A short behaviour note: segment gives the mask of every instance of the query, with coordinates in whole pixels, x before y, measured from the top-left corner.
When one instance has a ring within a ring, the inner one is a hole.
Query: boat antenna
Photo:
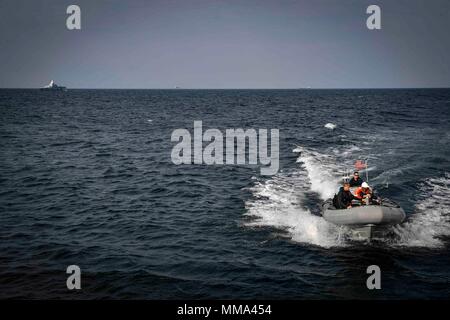
[[[366,170],[366,180],[368,184],[369,181],[368,166],[368,158],[366,158],[366,164],[365,162]]]

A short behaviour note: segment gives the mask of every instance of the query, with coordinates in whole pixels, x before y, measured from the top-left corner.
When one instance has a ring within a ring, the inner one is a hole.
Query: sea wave
[[[337,190],[342,173],[333,154],[327,154],[300,146],[292,151],[300,154],[296,162],[300,164],[299,169],[289,172],[283,172],[265,181],[259,181],[249,189],[252,193],[253,197],[246,202],[246,216],[251,218],[246,224],[247,226],[272,227],[283,229],[288,233],[292,241],[320,246],[327,248],[346,245],[345,238],[348,229],[331,224],[318,215],[313,214],[311,210],[306,204],[307,198],[316,195],[316,200],[320,202],[332,196]]]
[[[284,230],[290,237],[292,241],[303,243],[311,244],[323,247],[330,247],[340,245],[339,228],[327,222],[319,216],[313,215],[309,209],[304,206],[305,194],[308,190],[308,179],[304,172],[300,172],[282,173],[269,180],[263,182],[259,181],[254,186],[249,189],[254,196],[246,202],[245,206],[247,211],[245,215],[251,219],[244,224],[249,227],[272,227]]]
[[[445,173],[444,177],[434,178],[430,178],[421,183],[420,187],[421,193],[418,201],[415,205],[415,211],[405,223],[394,228],[395,232],[399,237],[399,241],[395,244],[399,246],[428,247],[440,247],[444,246],[443,237],[450,237],[450,173]]]

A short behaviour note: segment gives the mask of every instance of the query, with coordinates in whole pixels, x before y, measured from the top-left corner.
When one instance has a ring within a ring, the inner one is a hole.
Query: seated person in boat
[[[378,202],[369,185],[365,182],[363,182],[360,187],[357,188],[354,195],[357,199],[361,200],[363,204],[368,204],[374,202],[374,203],[378,203]]]
[[[363,182],[364,181],[360,178],[359,173],[358,171],[355,171],[352,178],[349,180],[350,186],[351,187],[360,187]]]
[[[350,185],[348,182],[344,182],[338,193],[334,198],[333,201],[333,205],[338,209],[347,209],[352,208],[352,200],[358,199],[351,193],[350,189]]]

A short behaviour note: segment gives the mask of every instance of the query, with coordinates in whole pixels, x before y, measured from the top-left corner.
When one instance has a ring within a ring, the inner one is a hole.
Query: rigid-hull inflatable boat
[[[348,226],[353,231],[353,237],[357,239],[372,239],[375,229],[382,229],[386,226],[400,224],[405,218],[405,213],[403,209],[393,201],[386,199],[382,200],[381,204],[361,205],[355,205],[349,209],[337,209],[334,207],[332,199],[328,199],[323,205],[323,218],[327,221],[336,225]]]

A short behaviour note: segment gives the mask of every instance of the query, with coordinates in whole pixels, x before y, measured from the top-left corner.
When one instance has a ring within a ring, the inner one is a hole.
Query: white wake
[[[288,233],[292,240],[296,242],[307,243],[325,247],[335,246],[340,244],[339,233],[339,228],[327,222],[319,216],[314,215],[303,205],[305,192],[307,192],[308,181],[306,176],[300,172],[278,175],[267,181],[257,183],[249,190],[253,193],[253,198],[245,203],[247,211],[246,216],[250,217],[250,221],[246,223],[247,226],[254,227],[273,227],[284,230]]]
[[[415,205],[415,211],[409,218],[407,222],[394,228],[395,232],[399,236],[399,240],[395,245],[414,247],[442,247],[444,244],[442,238],[450,236],[450,174],[446,173],[444,177],[427,179],[421,186],[421,192],[420,199]]]
[[[253,196],[246,204],[246,216],[251,217],[245,225],[253,227],[273,227],[285,230],[289,235],[292,241],[311,244],[321,246],[326,248],[345,245],[343,238],[346,229],[329,223],[320,216],[312,214],[305,204],[306,197],[312,195],[323,200],[333,196],[337,189],[342,175],[337,165],[335,157],[302,147],[299,147],[292,151],[299,153],[297,161],[299,168],[293,172],[281,173],[268,180],[257,182],[250,190]]]

